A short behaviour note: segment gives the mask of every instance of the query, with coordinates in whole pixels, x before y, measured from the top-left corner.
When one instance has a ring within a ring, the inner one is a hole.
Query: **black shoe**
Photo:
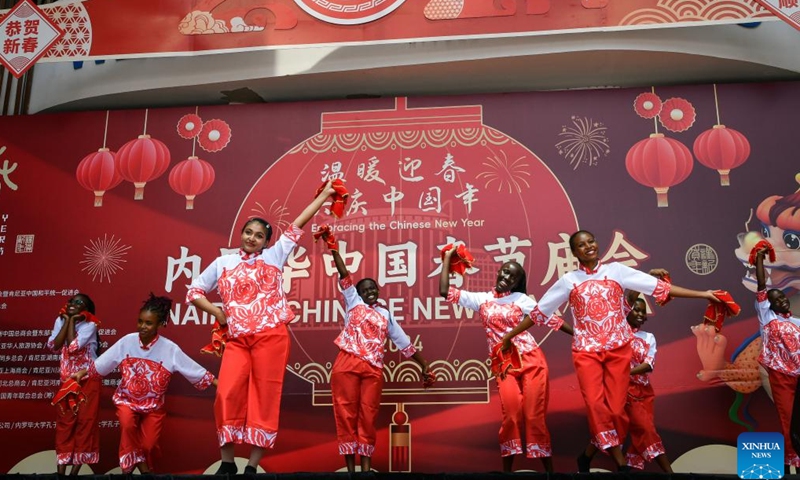
[[[577,464],[579,473],[590,473],[590,468],[591,458],[587,456],[583,451],[576,459]]]
[[[257,468],[253,466],[247,465],[244,469],[244,474],[253,474],[253,475],[257,474]]]
[[[215,474],[216,475],[221,475],[230,474],[232,475],[237,474],[238,470],[236,464],[233,462],[221,462],[219,467]]]
[[[621,473],[630,473],[631,471],[631,467],[628,465],[622,465],[617,467],[617,471]]]

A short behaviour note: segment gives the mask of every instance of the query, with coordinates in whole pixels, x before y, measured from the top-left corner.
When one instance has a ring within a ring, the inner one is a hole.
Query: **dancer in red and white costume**
[[[99,412],[100,378],[84,382],[81,389],[86,401],[79,406],[77,413],[67,409],[59,409],[56,424],[56,436],[57,472],[63,476],[66,472],[67,466],[72,465],[70,475],[77,475],[81,465],[99,463],[99,431],[98,416]],[[88,295],[80,293],[71,297],[57,319],[46,346],[53,351],[61,354],[60,367],[60,379],[62,383],[66,381],[75,373],[90,366],[97,356],[98,347],[97,320],[94,316],[96,306]]]
[[[278,430],[281,396],[285,370],[289,355],[290,342],[287,325],[295,316],[288,303],[282,285],[283,266],[303,235],[302,227],[313,217],[334,190],[329,181],[317,196],[292,223],[272,247],[265,248],[272,235],[272,227],[264,219],[252,218],[243,226],[239,253],[218,257],[192,283],[187,294],[186,301],[215,317],[219,326],[226,328],[228,337],[223,354],[215,405],[215,418],[222,462],[216,474],[236,474],[237,468],[234,459],[234,445],[244,443],[252,446],[245,473],[256,473],[258,465],[266,450],[273,447]],[[220,308],[206,298],[206,294],[217,287],[224,306]]]
[[[620,446],[622,440],[619,434],[623,429],[624,413],[630,370],[632,332],[626,321],[624,289],[644,292],[662,302],[669,296],[706,299],[715,302],[719,302],[711,291],[696,291],[673,285],[619,263],[604,264],[599,261],[598,248],[594,235],[581,229],[569,238],[570,250],[579,262],[579,269],[565,274],[545,293],[532,313],[504,339],[504,344],[534,324],[544,322],[568,299],[574,322],[573,360],[579,384],[587,409],[589,425],[594,445],[610,454],[621,471],[629,470]],[[582,452],[578,459],[579,471],[588,471],[587,452]]]
[[[216,385],[216,380],[212,374],[189,357],[173,342],[157,334],[159,327],[167,324],[172,301],[165,297],[156,297],[151,293],[139,313],[138,333],[132,333],[123,337],[96,359],[89,369],[78,372],[73,376],[80,382],[85,375],[90,379],[107,375],[119,366],[121,381],[113,396],[121,431],[119,454],[120,467],[124,473],[129,473],[138,467],[139,473],[152,473],[153,461],[159,451],[159,439],[166,413],[164,406],[166,392],[173,374],[180,373],[198,390],[203,390],[212,385]]]
[[[421,366],[423,379],[429,379],[425,386],[432,386],[432,375],[428,363],[416,349],[407,335],[385,307],[379,304],[379,288],[372,278],[364,278],[355,285],[338,251],[332,248],[331,253],[340,278],[339,282],[344,299],[346,312],[345,327],[335,341],[340,350],[331,371],[331,385],[339,453],[344,456],[348,472],[355,473],[355,458],[356,452],[360,457],[361,472],[371,471],[371,458],[375,449],[376,433],[375,422],[379,409],[383,383],[384,344],[387,336],[406,358],[411,358]]]
[[[546,472],[553,472],[551,439],[545,420],[549,396],[549,382],[548,367],[544,354],[531,334],[525,331],[512,340],[521,357],[520,370],[496,376],[502,410],[502,421],[499,433],[500,448],[504,472],[512,471],[514,456],[526,453],[528,458],[540,458]],[[487,338],[488,348],[491,356],[495,346],[515,327],[525,320],[530,321],[529,315],[538,304],[526,294],[526,274],[522,266],[513,260],[505,263],[498,269],[496,284],[491,292],[469,292],[450,286],[450,262],[456,246],[444,253],[438,291],[447,301],[473,310],[479,313]],[[572,334],[572,327],[557,315],[537,320],[537,325],[543,325]],[[526,444],[521,440],[524,430]]]
[[[790,302],[783,291],[774,288],[767,290],[764,259],[769,250],[765,247],[756,252],[757,299],[755,304],[763,346],[758,362],[768,371],[773,400],[780,420],[782,432],[785,438],[785,470],[788,474],[790,466],[800,467],[800,460],[791,440],[790,429],[794,400],[800,372],[800,319],[791,315]]]
[[[630,380],[625,406],[626,420],[625,425],[632,441],[626,456],[628,466],[632,468],[644,469],[645,461],[655,461],[665,473],[673,473],[670,462],[665,452],[662,441],[655,428],[654,415],[654,403],[655,395],[648,376],[653,369],[657,347],[654,335],[640,329],[647,320],[646,303],[639,296],[639,292],[629,291],[627,297],[627,308],[630,310],[626,318],[633,332],[633,339],[630,344],[632,349]],[[598,450],[591,442],[584,453],[590,460]],[[624,432],[620,432],[620,436],[624,438]],[[652,274],[658,270],[651,270]],[[665,270],[659,270],[665,274]]]
[[[628,299],[631,309],[626,318],[633,332],[630,380],[625,408],[628,419],[628,429],[631,439],[631,445],[627,452],[627,463],[631,467],[643,470],[645,461],[655,461],[665,473],[673,473],[660,436],[655,429],[654,412],[655,394],[648,375],[653,371],[657,346],[654,334],[640,330],[647,319],[646,305],[644,299],[638,298],[638,292],[630,292]]]

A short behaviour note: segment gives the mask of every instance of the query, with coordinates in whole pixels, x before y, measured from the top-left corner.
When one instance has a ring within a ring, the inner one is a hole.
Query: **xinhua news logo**
[[[774,432],[747,432],[739,435],[737,449],[737,472],[740,479],[781,479],[784,475],[784,439],[782,434]]]

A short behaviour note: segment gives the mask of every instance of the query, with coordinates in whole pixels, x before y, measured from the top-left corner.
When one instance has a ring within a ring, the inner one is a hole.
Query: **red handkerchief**
[[[455,253],[450,257],[450,271],[457,274],[464,275],[467,269],[472,268],[474,260],[474,258],[470,252],[466,248],[463,244],[457,246]],[[453,244],[449,244],[441,249],[441,258],[444,259],[445,253],[453,248]]]
[[[212,338],[210,343],[201,348],[201,353],[212,354],[221,357],[223,354],[228,337],[227,334],[228,328],[227,323],[224,327],[215,322],[215,326],[212,330]]]
[[[346,204],[349,198],[349,193],[346,188],[344,183],[340,178],[332,181],[331,185],[335,192],[331,196],[332,204],[330,208],[331,214],[336,217],[339,218],[343,217]],[[316,190],[315,197],[319,195],[326,186],[327,182],[325,182]]]
[[[521,356],[516,346],[512,342],[512,346],[508,351],[504,352],[502,350],[502,342],[497,344],[492,348],[491,359],[491,373],[503,380],[507,374],[521,370],[522,366]]]
[[[751,251],[749,255],[749,264],[755,266],[756,260],[756,255],[758,251],[766,247],[768,252],[769,261],[774,263],[776,260],[776,256],[775,251],[773,247],[769,242],[765,240],[760,240],[754,247]]]
[[[704,323],[714,325],[717,331],[720,331],[726,317],[736,316],[740,313],[741,307],[735,302],[730,294],[727,291],[717,290],[713,292],[716,298],[720,299],[720,303],[710,302],[705,312],[703,319]]]
[[[315,242],[321,238],[325,241],[329,250],[334,251],[338,251],[338,242],[333,234],[329,225],[324,224],[320,226],[318,231],[313,234],[313,237]]]
[[[74,378],[69,378],[56,393],[51,401],[51,405],[58,407],[62,413],[62,414],[70,410],[74,415],[77,415],[81,404],[86,402],[86,397],[81,388],[79,383]]]

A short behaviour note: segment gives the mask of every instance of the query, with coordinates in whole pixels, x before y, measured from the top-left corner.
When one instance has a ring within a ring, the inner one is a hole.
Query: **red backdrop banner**
[[[675,283],[692,288],[728,290],[745,310],[725,323],[722,343],[689,330],[702,321],[705,302],[680,300],[653,309],[646,328],[657,336],[659,348],[654,373],[657,424],[677,471],[728,467],[738,433],[748,429],[777,430],[777,416],[759,377],[753,277],[743,265],[754,242],[768,236],[782,266],[771,270],[772,283],[793,296],[800,286],[799,215],[769,216],[776,195],[796,203],[793,120],[800,104],[794,83],[720,86],[705,85],[665,88],[396,99],[94,112],[0,118],[0,400],[3,435],[11,439],[0,462],[0,472],[51,471],[55,412],[48,402],[58,387],[58,358],[44,347],[60,306],[76,291],[87,292],[95,301],[106,345],[135,330],[138,310],[150,291],[175,300],[169,326],[161,332],[215,374],[220,359],[198,353],[211,337],[209,316],[184,303],[188,283],[220,253],[238,247],[240,227],[249,216],[262,216],[283,232],[326,178],[342,178],[351,196],[342,218],[331,217],[325,208],[306,225],[306,233],[284,267],[283,284],[297,317],[290,327],[292,339],[278,443],[261,465],[272,471],[341,469],[331,412],[330,373],[344,316],[334,265],[322,242],[314,243],[311,234],[328,223],[337,237],[341,255],[356,278],[375,278],[385,303],[440,376],[434,389],[422,390],[419,369],[387,344],[384,394],[373,466],[378,470],[483,471],[500,468],[497,436],[501,411],[489,369],[486,337],[477,313],[447,304],[438,294],[441,246],[462,241],[475,257],[474,267],[453,282],[470,291],[489,291],[501,263],[514,258],[526,268],[528,291],[535,299],[576,263],[567,246],[567,236],[580,227],[596,233],[604,261],[620,261],[640,269],[668,268]],[[170,386],[158,472],[203,472],[218,460],[213,418],[213,391],[197,392],[181,377]],[[550,366],[551,390],[548,418],[557,470],[574,471],[574,457],[589,439],[584,408],[571,362],[569,336],[534,327]],[[110,398],[117,376],[105,379],[101,409],[102,458],[94,473],[111,472],[117,465],[118,428]],[[539,468],[535,461],[519,460],[516,468]],[[736,135],[708,134],[715,129],[735,130]],[[611,468],[608,459],[597,459],[597,466]]]

